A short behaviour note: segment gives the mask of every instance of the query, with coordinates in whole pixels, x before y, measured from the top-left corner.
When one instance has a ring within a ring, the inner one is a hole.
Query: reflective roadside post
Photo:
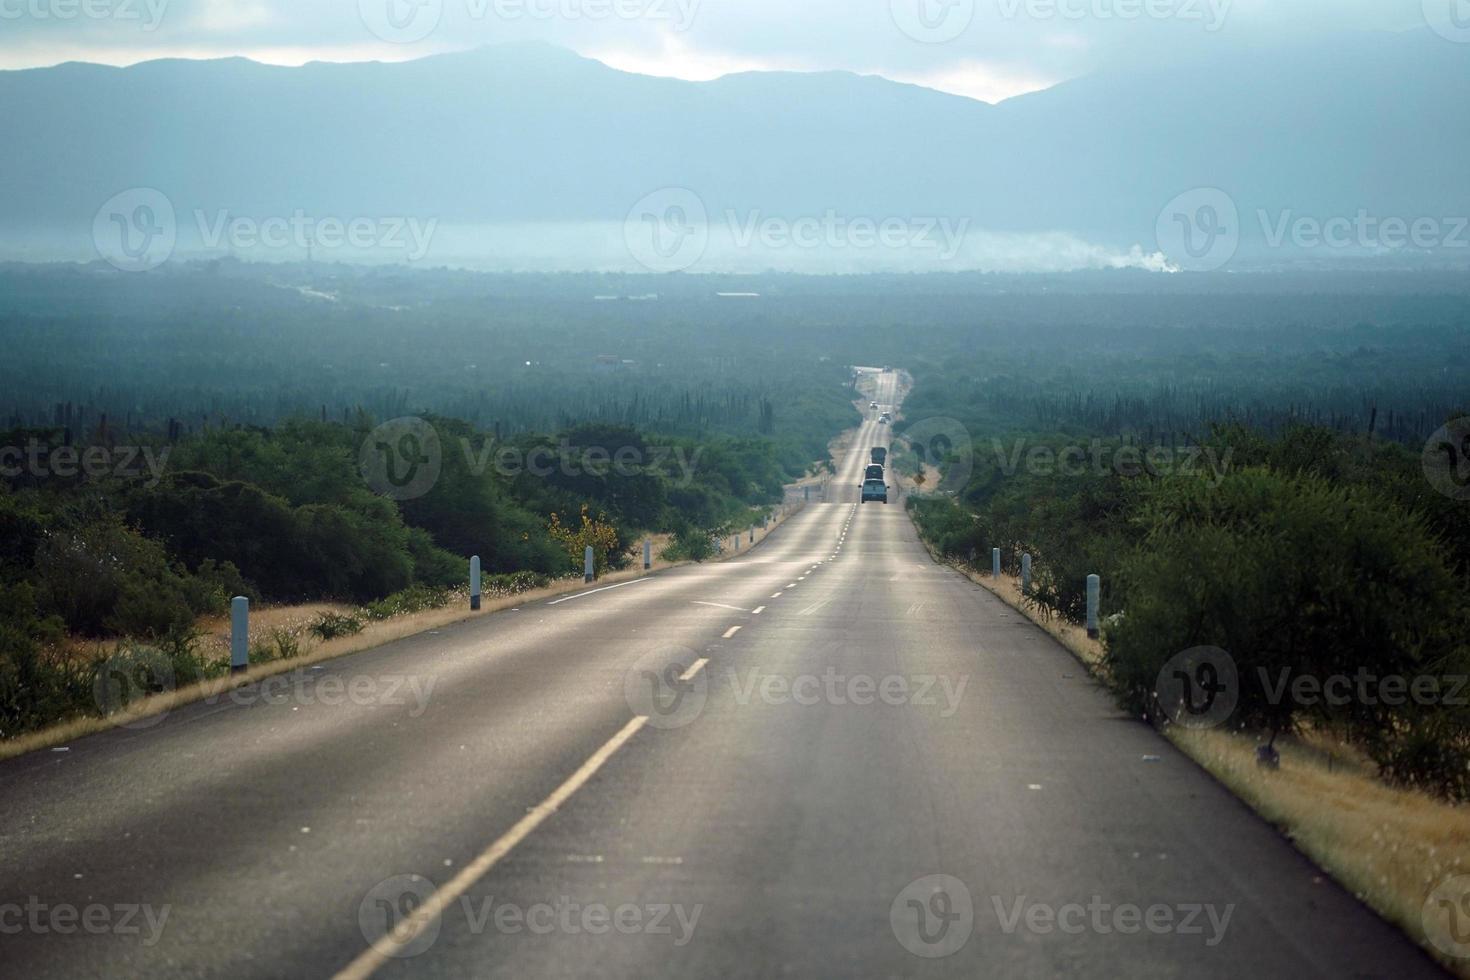
[[[249,662],[248,639],[249,601],[247,597],[237,596],[232,599],[231,608],[231,673],[240,673],[246,670]]]
[[[594,552],[592,546],[588,545],[585,549],[584,558],[584,583],[590,583],[594,581]]]
[[[1032,557],[1028,552],[1022,555],[1022,595],[1029,595],[1031,591],[1032,575]]]
[[[479,556],[472,556],[470,560],[470,607],[472,611],[478,611],[481,607],[481,561]]]
[[[998,580],[1001,574],[1001,549],[997,548],[992,548],[992,577]]]
[[[643,546],[643,566],[645,571],[651,570],[651,538],[646,537]]]
[[[1087,603],[1086,622],[1087,634],[1089,638],[1098,638],[1100,634],[1099,627],[1100,576],[1093,574],[1088,576],[1086,591]]]

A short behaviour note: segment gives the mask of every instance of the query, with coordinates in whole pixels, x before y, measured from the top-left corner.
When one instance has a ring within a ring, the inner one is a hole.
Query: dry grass
[[[256,665],[243,673],[218,678],[143,700],[107,717],[80,717],[0,743],[0,760],[66,744],[81,737],[161,714],[286,672],[378,647],[399,639],[530,603],[582,590],[643,578],[641,540],[635,550],[634,567],[605,575],[590,587],[576,577],[558,581],[551,585],[512,596],[484,598],[480,612],[472,612],[463,604],[368,622],[360,633],[322,642],[310,634],[309,627],[324,612],[351,613],[354,607],[326,602],[257,608],[251,610],[250,641],[268,638],[273,630],[283,629],[301,641],[301,655]],[[202,618],[198,624],[205,634],[200,650],[205,659],[227,661],[229,653],[229,620],[227,616]],[[654,535],[651,573],[689,563],[666,561],[657,556],[670,540],[668,535]],[[798,505],[774,516],[769,530],[756,529],[756,546],[802,508]],[[78,655],[96,648],[96,643],[70,645]],[[708,560],[708,564],[724,561],[737,555],[727,553]],[[740,556],[751,549],[743,545]]]
[[[1433,946],[1426,933],[1426,922],[1442,931],[1448,915],[1443,908],[1424,908],[1429,893],[1450,874],[1470,873],[1470,807],[1456,806],[1419,792],[1391,787],[1377,777],[1373,765],[1356,750],[1321,733],[1299,738],[1279,738],[1280,770],[1264,770],[1255,763],[1258,738],[1221,731],[1192,731],[1174,725],[1166,735],[1182,751],[1278,829],[1323,870],[1387,920],[1395,924],[1459,976],[1470,979],[1470,961],[1446,957]],[[1022,604],[1019,579],[1005,575],[999,580],[957,565],[957,570],[1026,615],[1064,645],[1093,675],[1100,673],[1104,646],[1087,636],[1084,628],[1056,619],[1046,620]]]

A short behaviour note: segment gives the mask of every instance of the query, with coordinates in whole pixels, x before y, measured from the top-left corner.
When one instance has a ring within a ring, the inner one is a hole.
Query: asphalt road
[[[855,504],[866,447],[888,431],[869,421],[826,502],[808,507],[749,554],[483,618],[304,671],[273,689],[179,709],[151,728],[90,736],[67,747],[0,764],[0,977],[285,977],[289,976],[598,977],[1412,977],[1441,975],[1424,954],[1320,874],[1269,827],[1146,727],[1122,716],[1052,639],[989,594],[928,559],[900,505]]]

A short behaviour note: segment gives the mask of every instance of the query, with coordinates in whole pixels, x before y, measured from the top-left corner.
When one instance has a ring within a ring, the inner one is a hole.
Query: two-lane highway
[[[148,730],[110,732],[0,765],[0,972],[7,976],[474,976],[481,977],[816,976],[1435,976],[1435,967],[1149,729],[1122,716],[1051,639],[985,591],[930,560],[900,506],[855,503],[867,448],[889,430],[867,421],[840,466],[830,503],[810,505],[751,553],[465,623],[308,670],[270,701],[241,697],[183,708]],[[58,928],[55,910],[92,908],[98,929]],[[129,907],[137,933],[117,927]]]

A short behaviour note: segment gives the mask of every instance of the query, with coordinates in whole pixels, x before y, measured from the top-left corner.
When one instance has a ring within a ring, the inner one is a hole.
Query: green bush
[[[364,629],[365,625],[361,619],[355,616],[327,612],[321,614],[309,628],[310,632],[322,641],[327,641],[342,637],[356,635]]]

